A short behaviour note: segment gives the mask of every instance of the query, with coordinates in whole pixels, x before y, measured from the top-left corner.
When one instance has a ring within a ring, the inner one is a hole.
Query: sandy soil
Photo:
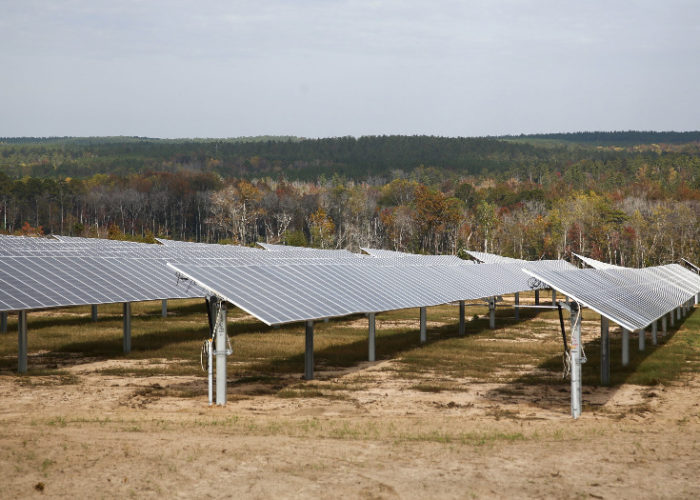
[[[485,384],[452,379],[448,382],[460,390],[424,393],[411,388],[415,382],[397,379],[390,373],[391,361],[363,365],[353,370],[321,373],[318,381],[301,384],[297,378],[289,378],[289,388],[321,391],[326,397],[282,397],[255,393],[255,383],[231,385],[227,407],[208,407],[204,380],[193,377],[133,377],[100,375],[100,369],[150,361],[95,361],[69,366],[69,375],[24,378],[11,375],[0,376],[0,498],[41,497],[111,498],[116,497],[319,498],[697,498],[700,481],[700,377],[665,387],[584,388],[584,416],[576,422],[568,416],[568,387]],[[201,397],[169,397],[169,390],[187,388]]]

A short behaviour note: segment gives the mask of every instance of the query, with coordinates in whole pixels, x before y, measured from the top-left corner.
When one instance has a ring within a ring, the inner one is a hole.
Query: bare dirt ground
[[[584,415],[576,422],[568,416],[569,395],[567,385],[490,384],[450,379],[460,389],[425,393],[411,388],[415,382],[391,376],[392,361],[364,364],[351,370],[319,373],[319,380],[304,386],[309,395],[315,387],[323,396],[255,394],[255,382],[231,385],[227,407],[207,406],[205,379],[187,376],[130,377],[101,375],[98,370],[133,363],[153,363],[159,360],[114,360],[87,362],[69,367],[66,374],[34,377],[0,376],[0,498],[48,497],[109,498],[120,497],[325,498],[697,498],[700,479],[700,376],[667,386],[646,387],[626,385],[613,389],[584,387]],[[198,397],[172,397],[169,388],[190,388]]]

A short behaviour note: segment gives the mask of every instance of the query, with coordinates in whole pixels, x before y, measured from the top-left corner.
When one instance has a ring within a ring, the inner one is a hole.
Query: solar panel
[[[573,255],[580,260],[585,264],[594,269],[624,269],[624,267],[606,263],[597,260],[592,258],[583,256],[572,252]]]
[[[203,297],[202,291],[192,286],[179,286],[171,271],[167,269],[162,261],[129,258],[44,256],[40,257],[17,257],[0,257],[0,311],[9,311],[68,306],[183,298]]]
[[[604,270],[588,269],[563,272],[550,269],[530,269],[524,271],[544,283],[604,316],[631,331],[642,329],[692,298],[693,294],[674,284],[659,278],[655,271],[646,269],[608,269]]]
[[[195,282],[211,293],[245,310],[267,324],[277,324],[347,315],[437,305],[463,300],[470,300],[530,290],[529,277],[521,272],[521,264],[501,264],[474,266],[453,266],[395,265],[382,259],[289,260],[285,263],[270,261],[262,263],[212,259],[203,263],[172,262],[168,265],[176,272]],[[529,264],[534,268],[563,270],[573,267],[560,261],[539,261]]]
[[[479,262],[488,264],[499,263],[518,263],[529,262],[521,259],[516,259],[502,256],[495,254],[483,252],[468,250],[466,252]]]
[[[283,253],[287,255],[292,255],[302,257],[311,257],[315,256],[319,257],[350,258],[356,258],[361,256],[344,249],[321,249],[306,247],[291,246],[283,245],[271,244],[259,242],[257,244],[268,252]]]
[[[655,276],[659,279],[683,288],[687,292],[697,294],[700,290],[700,277],[691,271],[678,264],[670,264],[663,266],[657,266],[639,269],[645,273],[649,273]],[[594,269],[604,269],[609,270],[632,269],[597,261],[597,260],[582,256],[574,253],[573,255]]]
[[[386,250],[361,247],[361,250],[365,252],[374,259],[386,259],[399,265],[406,262],[409,258],[423,265],[473,265],[472,261],[462,259],[454,255],[428,255],[416,254]]]

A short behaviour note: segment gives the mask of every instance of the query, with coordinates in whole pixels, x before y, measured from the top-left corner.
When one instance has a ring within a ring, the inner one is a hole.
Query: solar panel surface
[[[205,289],[241,308],[268,324],[277,324],[345,315],[438,305],[463,300],[470,300],[530,290],[529,277],[521,272],[521,264],[501,264],[474,266],[425,266],[419,263],[396,265],[384,259],[291,260],[284,263],[267,261],[263,264],[212,259],[204,263],[171,262],[169,266],[178,273],[197,283]],[[528,264],[537,269],[566,269],[570,266],[560,261],[539,261]]]
[[[587,269],[565,272],[548,269],[530,269],[523,270],[544,283],[629,330],[636,330],[644,328],[692,298],[693,294],[676,285],[658,277],[657,272],[646,269]]]
[[[466,252],[480,262],[489,264],[496,263],[518,263],[529,262],[529,261],[507,257],[506,257],[491,253],[468,250]]]

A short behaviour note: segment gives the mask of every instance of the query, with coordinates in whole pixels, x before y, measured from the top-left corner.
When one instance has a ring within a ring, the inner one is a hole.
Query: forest
[[[0,138],[0,231],[15,234],[63,234],[153,241],[153,237],[250,245],[258,241],[356,250],[365,246],[423,253],[463,254],[464,249],[477,249],[525,259],[567,258],[572,251],[622,265],[636,267],[674,261],[682,257],[700,261],[700,133],[628,131],[474,138],[452,138],[421,136],[385,136],[308,139],[288,137],[171,140],[130,137]]]

